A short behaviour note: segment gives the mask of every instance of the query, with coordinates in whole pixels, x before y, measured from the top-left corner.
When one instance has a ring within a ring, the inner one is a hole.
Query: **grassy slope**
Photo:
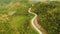
[[[15,2],[15,3],[12,2],[6,5],[1,7],[0,10],[0,16],[1,14],[0,19],[0,25],[1,23],[0,28],[0,34],[38,34],[38,33],[31,25],[30,20],[32,19],[33,15],[32,15],[27,12],[29,7],[28,8],[28,4],[23,3],[23,4],[19,2]],[[12,12],[17,11],[14,13]],[[13,13],[13,14],[12,15],[12,13]],[[2,18],[2,19],[1,20],[1,18]]]
[[[44,27],[47,31],[48,34],[60,34],[60,17],[59,19],[60,15],[60,2],[40,2],[36,4],[34,5],[36,6],[32,7],[32,11],[36,13],[38,15],[38,19],[40,26],[41,24],[43,28]]]

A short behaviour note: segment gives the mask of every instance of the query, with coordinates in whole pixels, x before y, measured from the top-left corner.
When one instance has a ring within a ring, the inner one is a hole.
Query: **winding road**
[[[34,21],[37,17],[37,14],[36,14],[32,12],[31,13],[31,8],[29,8],[28,12],[34,15],[35,15],[33,19],[32,18],[31,23],[35,29],[40,33],[38,34],[43,34],[42,31],[39,30],[34,23]]]

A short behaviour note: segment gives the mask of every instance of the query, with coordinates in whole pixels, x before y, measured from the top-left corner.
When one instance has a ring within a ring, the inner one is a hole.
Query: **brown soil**
[[[37,17],[34,21],[34,23],[39,30],[42,31],[43,34],[47,34],[46,30],[40,25],[38,23]]]

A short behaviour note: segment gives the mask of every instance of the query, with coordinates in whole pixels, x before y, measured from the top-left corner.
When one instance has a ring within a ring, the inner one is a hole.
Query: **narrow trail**
[[[39,30],[34,23],[34,21],[37,17],[37,14],[36,14],[32,12],[31,13],[31,8],[29,8],[28,12],[34,15],[35,15],[33,19],[32,18],[31,23],[35,29],[40,33],[38,34],[43,34],[42,31]]]

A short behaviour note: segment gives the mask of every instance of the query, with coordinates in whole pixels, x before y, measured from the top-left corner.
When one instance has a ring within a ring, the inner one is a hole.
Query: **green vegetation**
[[[56,1],[53,1],[49,2],[39,2],[35,4],[32,8],[32,11],[36,13],[38,15],[38,19],[40,26],[41,24],[43,28],[45,28],[48,34],[60,34],[60,2]]]
[[[30,14],[29,15],[28,10],[30,6],[30,4],[26,2],[15,2],[17,1],[13,2],[14,1],[10,2],[9,2],[2,0],[3,2],[2,3],[0,2],[1,3],[0,8],[0,34],[38,34],[38,33],[32,26],[30,22],[31,18],[32,20],[33,15]],[[3,3],[4,2],[6,3]]]

